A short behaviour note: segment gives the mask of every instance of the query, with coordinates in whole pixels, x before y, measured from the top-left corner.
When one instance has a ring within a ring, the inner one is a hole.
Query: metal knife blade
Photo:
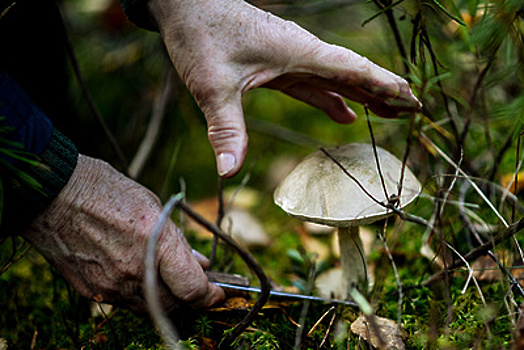
[[[334,303],[348,305],[358,307],[358,306],[355,302],[351,301],[336,299],[324,298],[316,296],[310,296],[299,294],[284,292],[275,291],[271,290],[270,295],[290,298],[306,300],[326,302],[330,303]],[[261,292],[260,288],[254,287],[241,286],[237,285],[219,282],[211,282],[223,288],[252,292],[260,293]]]

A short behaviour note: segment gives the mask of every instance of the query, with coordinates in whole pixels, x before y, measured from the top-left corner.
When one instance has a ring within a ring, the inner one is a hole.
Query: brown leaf
[[[517,182],[515,187],[515,174],[513,173],[504,174],[501,178],[500,182],[502,187],[507,188],[510,192],[514,194],[519,193],[523,188],[524,190],[524,170],[523,172],[519,172],[517,175]]]
[[[370,317],[361,315],[351,325],[351,331],[358,336],[362,338],[375,347],[381,349],[394,349],[401,350],[406,348],[403,342],[401,332],[396,322],[383,317],[373,316]]]

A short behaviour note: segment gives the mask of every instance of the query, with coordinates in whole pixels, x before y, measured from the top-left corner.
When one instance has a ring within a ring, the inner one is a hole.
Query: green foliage
[[[510,197],[501,188],[503,175],[521,171],[524,104],[523,4],[521,0],[402,0],[396,1],[376,0],[346,8],[293,18],[314,31],[321,27],[320,37],[350,47],[408,79],[425,108],[414,117],[386,120],[370,116],[377,143],[401,157],[410,144],[408,164],[424,185],[424,193],[408,212],[427,223],[388,220],[388,230],[381,223],[370,228],[383,234],[398,271],[398,282],[382,242],[374,241],[369,263],[374,267],[374,286],[367,299],[377,315],[401,321],[406,349],[438,348],[511,348],[523,297],[511,289],[504,267],[518,276],[522,263],[517,257],[524,240],[522,234],[491,249],[503,266],[474,267],[475,275],[471,279],[468,270],[457,269],[447,277],[427,286],[421,282],[478,246],[477,236],[484,241],[505,227],[493,210],[468,182],[475,182],[509,225],[523,216],[522,193]],[[370,142],[365,116],[347,128],[328,122],[322,113],[275,92],[259,90],[250,93],[243,99],[250,135],[250,148],[245,168],[237,178],[227,181],[228,186],[236,186],[246,174],[250,178],[248,185],[262,193],[254,208],[273,240],[270,247],[251,251],[275,283],[295,287],[298,292],[306,292],[312,268],[319,274],[338,263],[333,256],[320,260],[302,248],[297,221],[284,215],[272,203],[270,178],[273,160],[284,155],[299,159],[320,144],[334,145],[349,142]],[[38,348],[159,349],[163,344],[146,317],[133,315],[120,308],[106,319],[86,313],[86,304],[35,254],[31,253],[0,276],[0,336],[11,346],[29,349],[36,329]],[[116,34],[97,25],[103,19],[93,13],[89,16],[73,17],[71,31],[87,81],[102,112],[129,157],[134,153],[146,127],[151,101],[163,73],[166,62],[157,37],[128,28]],[[188,93],[181,87],[157,147],[140,181],[164,196],[181,189],[180,178],[185,179],[189,200],[216,195],[217,185],[212,152],[206,141],[205,122]],[[264,309],[251,327],[235,341],[238,348],[293,349],[303,303],[272,298],[272,308]],[[325,338],[323,349],[368,349],[368,345],[348,328],[360,313],[357,309],[337,305],[333,324],[326,314],[331,306],[312,302],[304,326],[303,347],[316,349]],[[204,337],[218,343],[244,315],[245,311],[195,311],[177,324],[192,348]],[[234,253],[219,245],[217,269],[253,277]],[[102,136],[89,152],[110,161],[114,159]],[[211,243],[186,232],[194,247],[208,255]],[[78,104],[81,120],[88,130],[96,130],[84,105]],[[9,259],[21,242],[4,241],[1,255]],[[437,151],[437,147],[470,177],[461,174]],[[301,6],[318,2],[284,2],[300,12]],[[420,254],[424,247],[430,247],[436,255]],[[494,277],[481,277],[480,271],[493,272]],[[350,102],[351,107],[364,116],[361,107]]]
[[[36,189],[41,190],[41,185],[36,180],[7,161],[4,157],[9,158],[28,165],[37,166],[38,162],[36,161],[35,156],[23,150],[23,145],[8,139],[8,134],[13,131],[11,127],[4,126],[0,126],[0,169],[3,175],[8,174],[17,178],[22,182]],[[2,214],[4,206],[4,185],[1,176],[0,179],[0,224],[2,221]],[[6,118],[4,117],[0,116],[0,122]]]

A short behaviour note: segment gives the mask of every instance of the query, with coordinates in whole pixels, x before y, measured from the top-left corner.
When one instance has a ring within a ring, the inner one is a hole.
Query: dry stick
[[[218,211],[217,218],[215,224],[217,227],[221,227],[222,222],[225,215],[223,195],[224,179],[223,177],[219,177],[218,180]],[[213,235],[212,246],[209,259],[209,269],[211,270],[214,266],[215,263],[218,244],[218,239],[217,235]]]
[[[0,269],[0,275],[1,275],[5,272],[13,265],[20,260],[30,251],[32,247],[25,241],[23,241],[17,248],[15,241],[15,237],[11,237],[13,246],[13,251],[9,258],[8,258],[6,262]],[[18,251],[23,248],[24,248],[22,252],[16,256],[18,252]],[[3,242],[0,242],[1,243],[3,244]]]
[[[219,349],[229,349],[231,344],[235,339],[239,335],[245,330],[254,319],[263,306],[267,301],[269,297],[271,289],[271,285],[269,279],[261,267],[251,254],[240,247],[232,238],[227,235],[218,227],[208,221],[181,200],[174,204],[176,206],[199,224],[231,246],[235,250],[248,266],[256,275],[260,281],[261,291],[254,305],[245,317],[219,344]]]
[[[402,62],[404,67],[405,74],[409,74],[409,67],[407,63],[408,59],[406,50],[402,40],[402,38],[399,30],[393,13],[393,9],[385,6],[379,1],[373,0],[373,1],[378,8],[385,13],[389,25],[393,33],[397,47],[402,58]]]
[[[160,92],[156,97],[153,106],[151,118],[148,124],[147,130],[141,143],[129,167],[128,173],[130,177],[135,179],[140,176],[158,138],[167,107],[173,96],[175,82],[174,74],[169,63],[163,87]]]
[[[376,143],[372,128],[368,110],[367,105],[364,105],[364,106],[367,122],[369,132],[372,143],[372,147],[375,160],[381,183],[385,196],[386,200],[390,199],[389,198],[389,194],[388,194],[381,168],[376,147]]]
[[[82,74],[79,65],[72,43],[67,33],[67,28],[65,27],[65,23],[61,23],[64,27],[65,44],[68,55],[70,59],[73,70],[78,83],[92,113],[95,117],[102,128],[113,149],[122,168],[122,172],[127,175],[128,173],[128,163],[122,150],[115,137],[105,122],[92,97]]]
[[[258,159],[257,156],[250,166],[249,169],[227,204],[228,205],[224,205],[223,191],[225,178],[219,177],[218,203],[219,205],[217,218],[216,222],[216,226],[220,228],[225,215],[231,208],[235,199],[240,191],[246,186],[250,179],[252,170]],[[210,261],[209,266],[210,271],[213,267],[216,259],[216,253],[218,246],[218,240],[216,236],[213,236],[212,247],[209,260]]]
[[[335,158],[325,149],[322,147],[320,147],[320,151],[321,151],[337,165],[348,177],[352,179],[369,198],[379,205],[383,206],[387,206],[374,197],[350,172]]]
[[[511,286],[513,291],[520,295],[524,297],[524,291],[516,279],[513,275],[500,261],[493,253],[491,250],[487,250],[486,254],[494,261],[502,272],[510,281]],[[483,244],[484,243],[480,237],[476,229],[470,219],[468,215],[466,215],[463,205],[459,205],[459,214],[463,219],[470,231],[473,233],[479,244]],[[465,197],[465,192],[461,188],[460,194],[461,198]],[[463,199],[458,202],[463,204]]]
[[[475,102],[478,95],[478,91],[481,87],[481,85],[487,73],[491,67],[494,61],[492,57],[487,64],[480,73],[474,86],[472,95],[468,103],[468,108],[465,119],[463,129],[460,135],[460,137],[457,141],[460,148],[464,143],[467,135],[471,124],[471,115],[473,111],[473,106]]]
[[[388,245],[385,237],[378,230],[377,232],[378,236],[383,243],[385,251],[392,266],[394,273],[397,285],[397,290],[399,295],[398,299],[397,308],[397,324],[400,331],[401,328],[402,304],[403,300],[403,287],[402,282],[399,275],[398,270]]]
[[[508,225],[506,221],[496,209],[486,196],[480,189],[461,168],[457,166],[446,153],[445,153],[423,133],[421,131],[420,136],[438,152],[442,158],[460,172],[461,176],[462,174],[479,195],[486,203],[499,219],[507,229]]]
[[[327,331],[326,329],[326,333],[323,338],[319,346],[319,349],[322,349],[323,346],[326,341],[332,326],[333,326],[334,321],[337,313],[335,312],[334,312],[331,319]],[[334,307],[335,306],[331,307],[334,308]]]
[[[474,249],[469,252],[463,256],[465,261],[470,262],[486,254],[489,250],[493,248],[497,245],[514,235],[524,228],[524,218],[517,222],[510,225],[501,232],[499,233],[489,241]],[[434,274],[419,284],[421,286],[428,286],[444,277],[447,274],[451,274],[453,270],[458,268],[464,266],[464,260],[458,260],[453,263],[449,266],[447,270],[442,270]]]
[[[295,342],[294,349],[300,349],[300,344],[301,346],[302,340],[303,332],[305,328],[305,324],[307,316],[311,302],[310,300],[306,300],[303,304],[300,316],[299,322],[299,326],[297,329],[295,336]],[[315,262],[308,259],[309,266],[309,270],[308,279],[305,292],[306,295],[310,295],[312,290],[314,287],[314,282],[316,275],[316,266]]]
[[[171,196],[161,213],[147,242],[147,246],[145,262],[146,273],[144,287],[145,298],[149,308],[149,312],[164,341],[165,341],[168,349],[175,349],[180,346],[178,344],[179,337],[174,326],[164,313],[158,295],[158,287],[157,270],[155,262],[156,260],[156,244],[165,222],[176,203],[182,200],[182,194]]]

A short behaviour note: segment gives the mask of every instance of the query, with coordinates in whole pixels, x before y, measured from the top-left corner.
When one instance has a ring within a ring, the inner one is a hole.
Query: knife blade
[[[325,298],[316,296],[311,296],[299,294],[271,290],[269,295],[275,296],[298,299],[314,301],[318,301],[330,303],[334,303],[341,304],[358,307],[357,303],[352,301],[336,299]],[[218,282],[211,282],[223,288],[231,289],[249,292],[261,293],[261,289],[256,287],[242,286],[237,285],[233,284]]]

